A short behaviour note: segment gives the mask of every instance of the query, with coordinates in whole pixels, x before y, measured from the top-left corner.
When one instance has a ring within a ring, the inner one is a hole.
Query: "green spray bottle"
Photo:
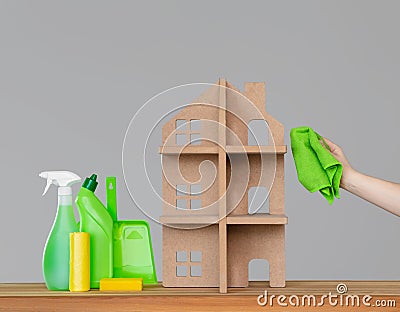
[[[42,196],[45,195],[51,184],[58,186],[58,207],[56,217],[46,243],[43,255],[43,274],[46,285],[49,290],[69,290],[69,273],[70,233],[78,231],[72,205],[72,191],[71,186],[75,183],[80,182],[81,178],[77,175],[68,171],[47,171],[39,174],[39,176],[47,180],[46,186]]]
[[[100,279],[113,277],[113,221],[108,211],[94,193],[98,183],[96,174],[92,174],[91,178],[86,178],[76,198],[76,203],[80,217],[80,232],[90,232],[90,288],[99,288]]]

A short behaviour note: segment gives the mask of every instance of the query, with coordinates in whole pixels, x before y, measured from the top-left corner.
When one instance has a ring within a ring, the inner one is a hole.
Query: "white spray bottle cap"
[[[71,195],[72,191],[71,187],[73,184],[81,181],[80,177],[74,173],[67,171],[46,171],[39,174],[41,178],[47,179],[47,183],[44,191],[42,196],[46,194],[51,184],[58,186],[58,195]]]

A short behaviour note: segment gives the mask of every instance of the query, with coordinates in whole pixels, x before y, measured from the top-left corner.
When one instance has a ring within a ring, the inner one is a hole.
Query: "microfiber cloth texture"
[[[342,174],[342,164],[329,152],[329,148],[321,136],[308,127],[299,127],[291,129],[290,135],[291,141],[291,147],[298,176],[299,181],[308,191],[313,192],[319,191],[327,200],[331,205],[335,197],[340,199],[339,186]]]

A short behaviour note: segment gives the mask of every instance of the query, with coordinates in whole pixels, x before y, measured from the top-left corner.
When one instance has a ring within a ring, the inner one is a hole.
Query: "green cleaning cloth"
[[[297,128],[293,128],[290,133],[291,141],[291,147],[298,176],[299,181],[308,191],[313,192],[319,191],[327,200],[332,205],[335,196],[340,199],[339,190],[339,186],[342,174],[342,164],[329,152],[329,148],[321,136],[308,127],[299,127]],[[325,147],[320,143],[322,142],[325,146]]]

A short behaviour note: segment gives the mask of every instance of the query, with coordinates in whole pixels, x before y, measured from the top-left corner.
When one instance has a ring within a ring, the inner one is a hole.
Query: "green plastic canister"
[[[80,217],[80,231],[90,233],[90,288],[99,288],[101,278],[113,278],[113,221],[108,211],[99,199],[95,196],[94,192],[97,186],[97,175],[93,174],[90,178],[86,178],[76,198],[76,203]]]

